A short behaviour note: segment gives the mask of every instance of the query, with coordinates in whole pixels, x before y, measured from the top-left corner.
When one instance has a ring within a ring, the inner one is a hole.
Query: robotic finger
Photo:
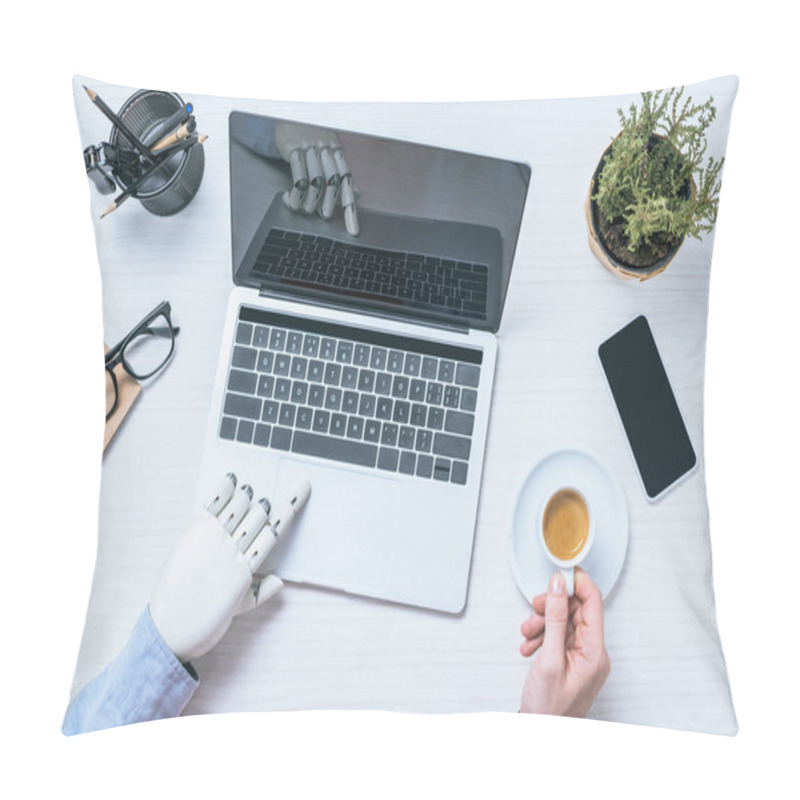
[[[251,570],[254,573],[259,569],[281,536],[294,519],[307,500],[310,494],[310,483],[304,480],[296,486],[289,496],[281,505],[268,526],[263,527],[244,553]]]
[[[341,177],[341,200],[344,214],[345,224],[347,231],[350,235],[357,236],[360,231],[356,206],[355,190],[352,175],[347,164],[343,151],[341,148],[334,150],[333,156],[339,173]]]
[[[315,146],[312,145],[306,149],[305,156],[308,175],[308,186],[305,198],[303,202],[303,211],[309,215],[315,212],[325,187],[325,179],[319,155]]]
[[[341,183],[341,178],[331,149],[326,146],[320,147],[320,157],[325,179],[325,191],[322,202],[318,209],[319,215],[326,220],[330,219],[333,214],[339,194]]]
[[[244,484],[234,492],[230,500],[219,517],[219,521],[225,531],[232,535],[247,512],[253,496],[253,491],[249,484]]]
[[[232,535],[234,542],[239,550],[244,552],[260,532],[265,525],[269,523],[269,515],[271,510],[271,506],[267,498],[261,497],[258,501],[250,510],[238,526]]]
[[[222,510],[231,498],[237,486],[237,479],[234,473],[230,472],[223,477],[216,488],[213,496],[205,508],[213,516],[217,516]]]
[[[283,200],[285,204],[290,210],[295,211],[299,210],[308,189],[309,183],[308,174],[306,168],[306,162],[300,149],[296,149],[291,152],[289,159],[292,179],[292,188],[289,192],[285,192],[283,196]]]

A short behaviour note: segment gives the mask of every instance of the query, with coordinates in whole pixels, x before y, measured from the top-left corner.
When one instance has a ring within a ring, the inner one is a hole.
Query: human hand
[[[604,644],[602,595],[587,573],[576,567],[574,595],[568,598],[563,576],[558,572],[551,577],[547,593],[533,599],[533,613],[520,627],[525,640],[519,650],[527,658],[539,651],[529,671],[524,686],[520,710],[525,712],[578,717],[585,716],[610,672],[610,660]]]
[[[293,185],[291,190],[284,193],[283,200],[286,206],[293,211],[301,210],[307,214],[317,213],[324,219],[330,219],[335,209],[337,199],[341,199],[346,229],[353,236],[359,235],[359,225],[355,202],[355,190],[352,177],[339,140],[335,133],[322,129],[290,122],[278,121],[275,130],[275,145],[282,158],[290,165]]]
[[[229,474],[223,480],[204,514],[190,523],[162,568],[155,585],[149,605],[152,620],[165,642],[181,662],[191,661],[212,649],[230,627],[233,617],[262,605],[274,596],[284,584],[276,575],[254,576],[274,545],[308,498],[310,487],[306,480],[297,486],[276,513],[270,514],[270,504],[263,498],[251,507],[252,489],[245,484],[237,490],[235,476]]]

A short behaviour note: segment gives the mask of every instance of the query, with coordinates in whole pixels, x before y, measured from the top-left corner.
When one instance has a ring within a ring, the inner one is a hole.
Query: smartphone
[[[645,316],[639,316],[599,346],[599,357],[648,498],[655,501],[669,488],[696,466],[696,456],[649,325]]]

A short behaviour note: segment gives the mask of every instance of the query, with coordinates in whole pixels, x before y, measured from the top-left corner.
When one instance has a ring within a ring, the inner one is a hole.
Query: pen
[[[184,123],[192,113],[194,107],[190,104],[186,104],[177,110],[160,124],[161,130],[167,134],[173,131],[178,126]]]

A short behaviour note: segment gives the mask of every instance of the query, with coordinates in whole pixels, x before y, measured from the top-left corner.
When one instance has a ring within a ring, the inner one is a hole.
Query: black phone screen
[[[648,323],[644,316],[639,316],[599,346],[599,356],[647,494],[651,498],[655,498],[696,464],[696,457]]]

